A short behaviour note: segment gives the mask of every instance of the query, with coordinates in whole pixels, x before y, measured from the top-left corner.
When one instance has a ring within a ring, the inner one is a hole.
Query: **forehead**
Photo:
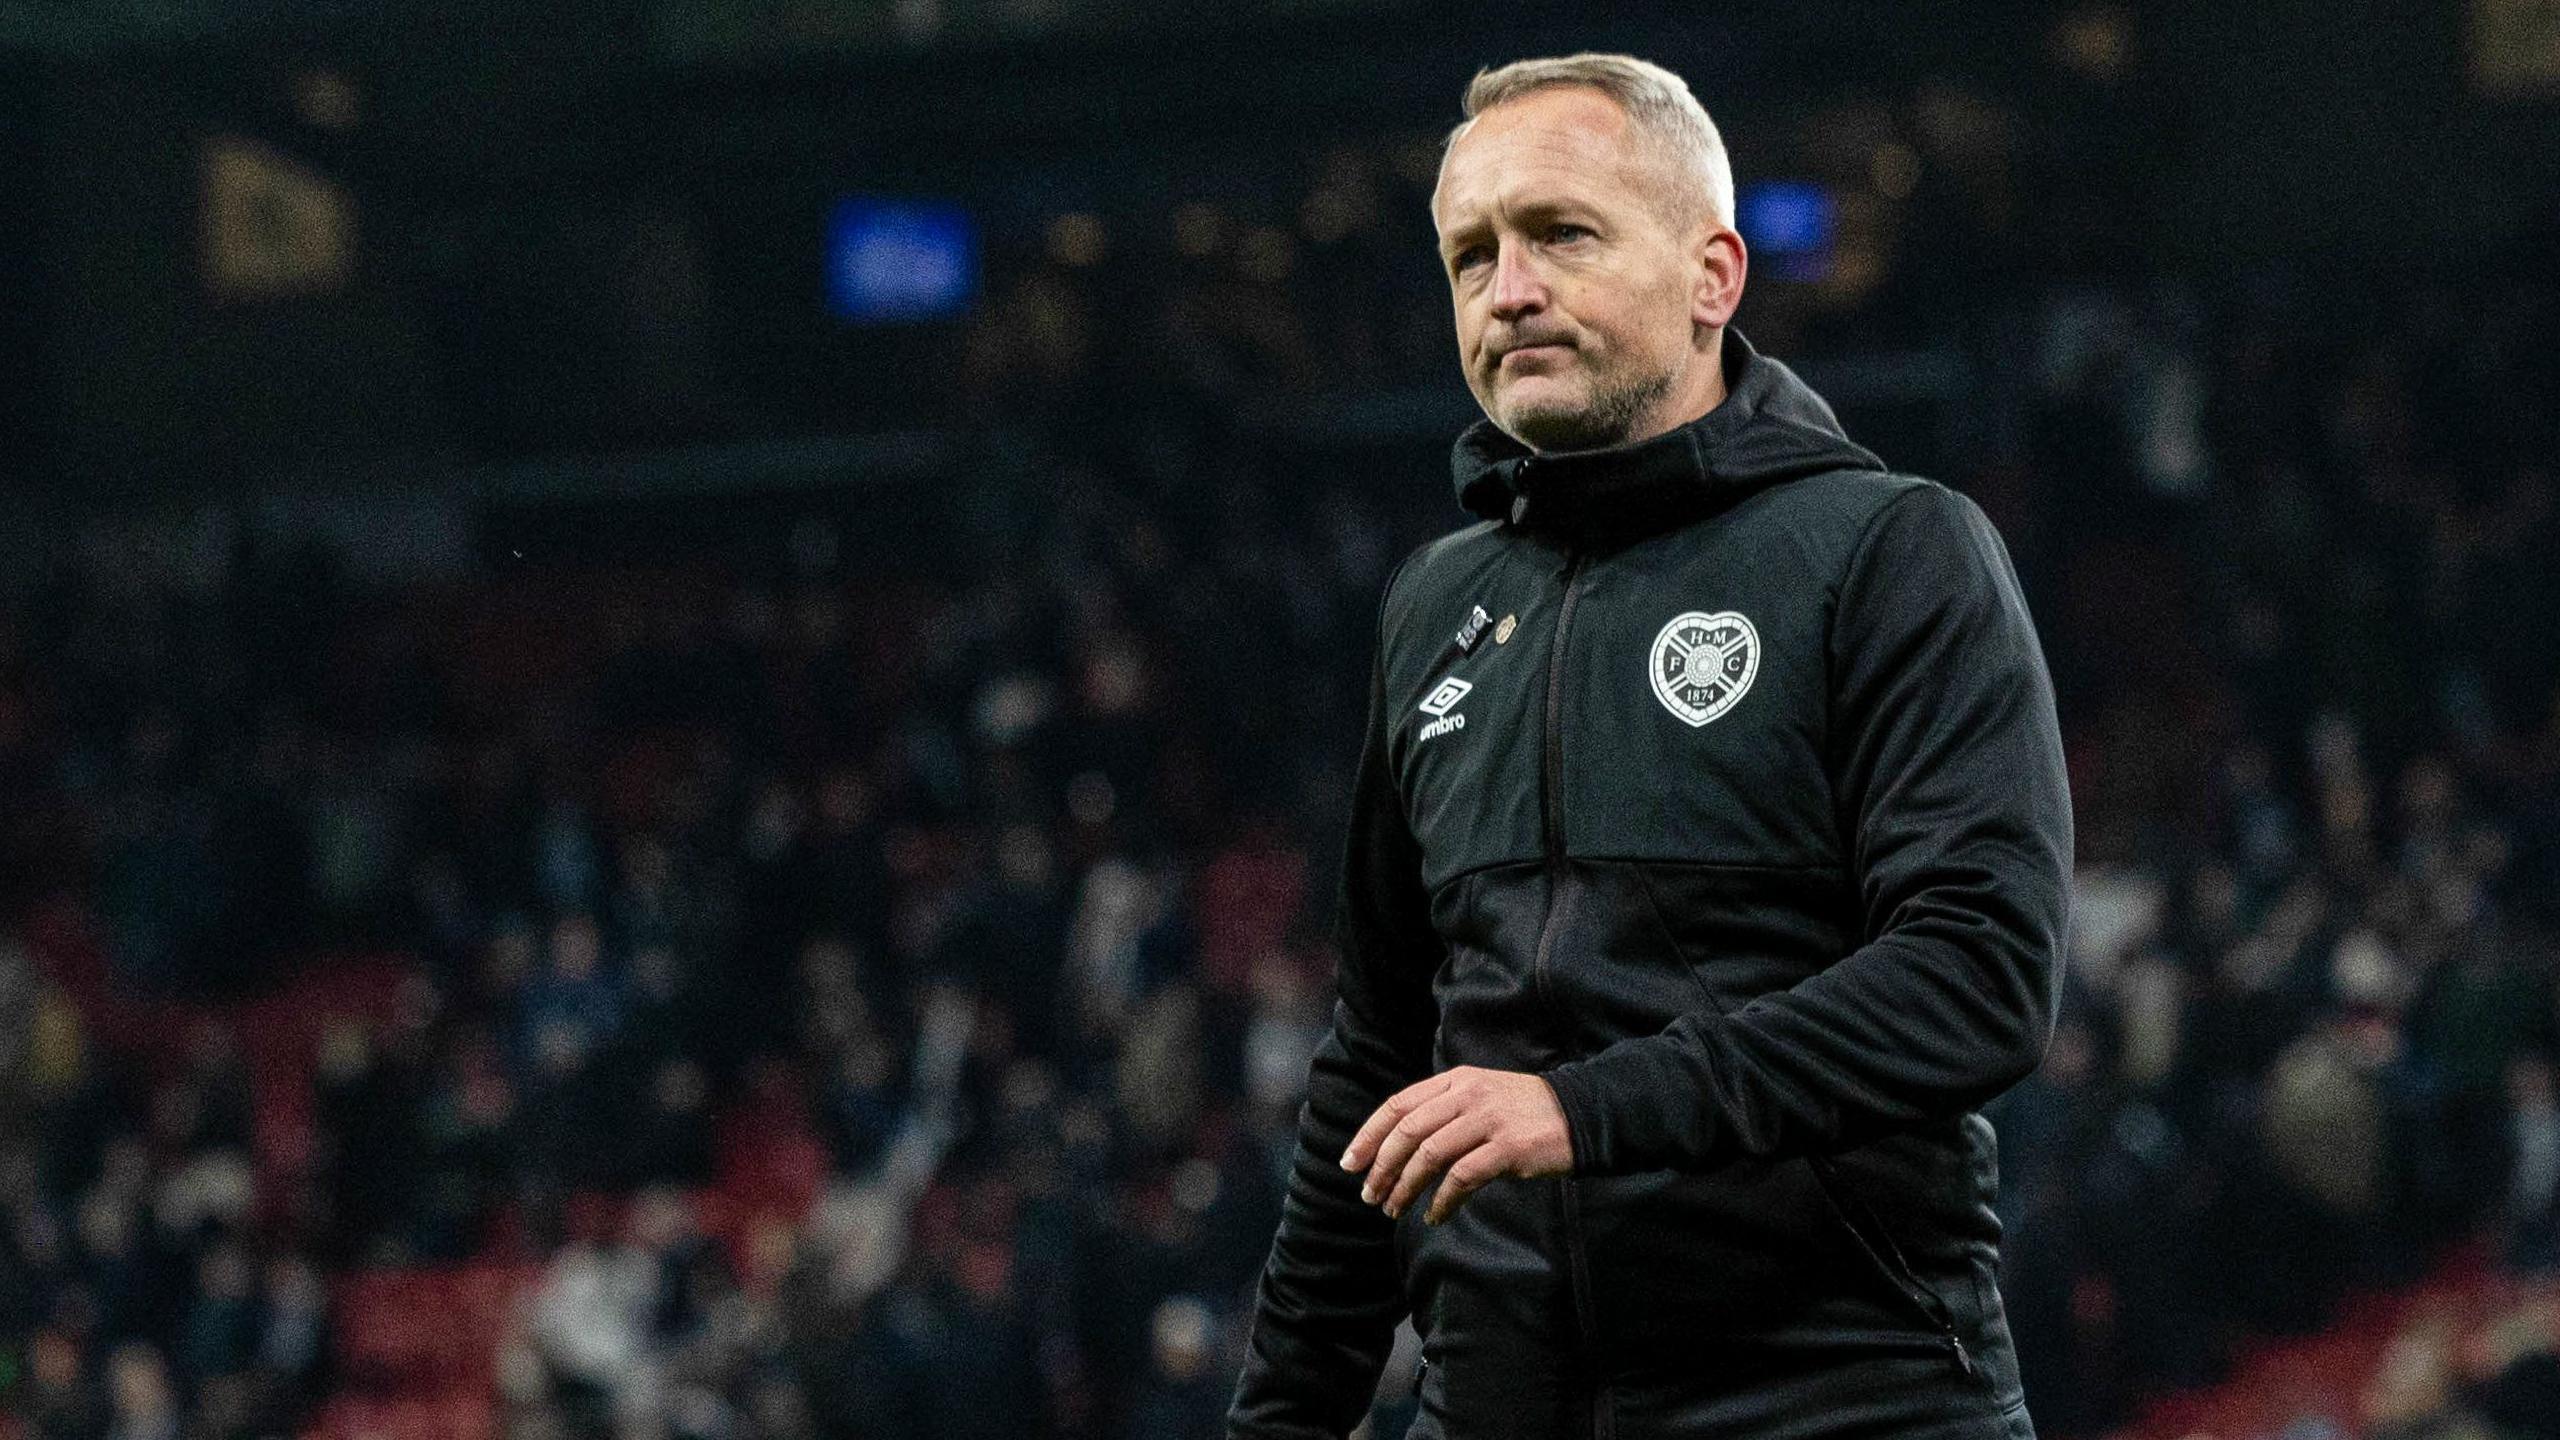
[[[1630,197],[1643,181],[1642,161],[1629,118],[1613,99],[1594,88],[1569,86],[1536,91],[1481,112],[1449,148],[1432,201],[1433,221],[1442,231],[1490,211],[1539,200],[1576,199],[1599,202]]]

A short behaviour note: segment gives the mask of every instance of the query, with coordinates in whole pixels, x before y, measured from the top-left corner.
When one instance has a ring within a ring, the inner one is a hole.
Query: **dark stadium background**
[[[1332,966],[1324,933],[1376,594],[1397,555],[1458,522],[1444,452],[1469,418],[1425,208],[1438,140],[1478,65],[1581,48],[1628,49],[1686,74],[1732,146],[1755,256],[1741,327],[1832,397],[1854,437],[1977,498],[2012,548],[2057,677],[2083,851],[2063,1025],[2044,1070],[2000,1101],[2006,1298],[2037,1423],[2049,1435],[2560,1435],[2560,582],[2560,8],[2547,0],[1512,6],[1012,0],[12,0],[0,6],[0,1429],[11,1440],[843,1440],[1216,1435]],[[1401,1355],[1372,1428],[1402,1432]]]

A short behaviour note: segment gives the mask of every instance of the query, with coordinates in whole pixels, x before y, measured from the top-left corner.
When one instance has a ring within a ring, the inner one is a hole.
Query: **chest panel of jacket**
[[[1834,585],[1845,561],[1840,510],[1881,503],[1890,483],[1864,476],[1766,490],[1697,523],[1615,550],[1581,555],[1503,527],[1483,524],[1452,535],[1425,557],[1403,589],[1389,641],[1389,694],[1398,709],[1391,754],[1430,888],[1473,870],[1546,856],[1546,754],[1552,715],[1562,854],[1572,858],[1823,868],[1844,863],[1824,757],[1827,682],[1825,646]],[[1479,605],[1492,623],[1464,650],[1456,637]],[[1496,642],[1504,616],[1513,620],[1508,640]]]

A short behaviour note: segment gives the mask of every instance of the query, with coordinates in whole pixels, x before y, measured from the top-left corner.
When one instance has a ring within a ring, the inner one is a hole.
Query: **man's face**
[[[1451,285],[1460,353],[1467,383],[1486,413],[1504,430],[1538,450],[1589,449],[1652,433],[1646,422],[1686,380],[1699,337],[1700,310],[1701,246],[1718,226],[1703,216],[1684,234],[1671,214],[1674,178],[1641,142],[1616,102],[1595,89],[1561,86],[1534,92],[1483,111],[1449,149],[1432,205],[1443,267]]]

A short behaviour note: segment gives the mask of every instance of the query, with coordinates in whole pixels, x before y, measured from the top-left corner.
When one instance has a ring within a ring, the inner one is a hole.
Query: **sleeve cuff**
[[[1594,1123],[1597,1101],[1581,1068],[1582,1062],[1569,1062],[1544,1073],[1543,1077],[1555,1094],[1564,1113],[1573,1157],[1571,1174],[1583,1175],[1604,1173],[1606,1158],[1602,1152],[1601,1138]]]
[[[1560,1065],[1544,1073],[1564,1109],[1574,1152],[1574,1174],[1610,1175],[1655,1169],[1691,1169],[1709,1166],[1720,1145],[1721,1113],[1710,1083],[1703,1082],[1705,1059],[1676,1032],[1624,1040],[1592,1056]]]

